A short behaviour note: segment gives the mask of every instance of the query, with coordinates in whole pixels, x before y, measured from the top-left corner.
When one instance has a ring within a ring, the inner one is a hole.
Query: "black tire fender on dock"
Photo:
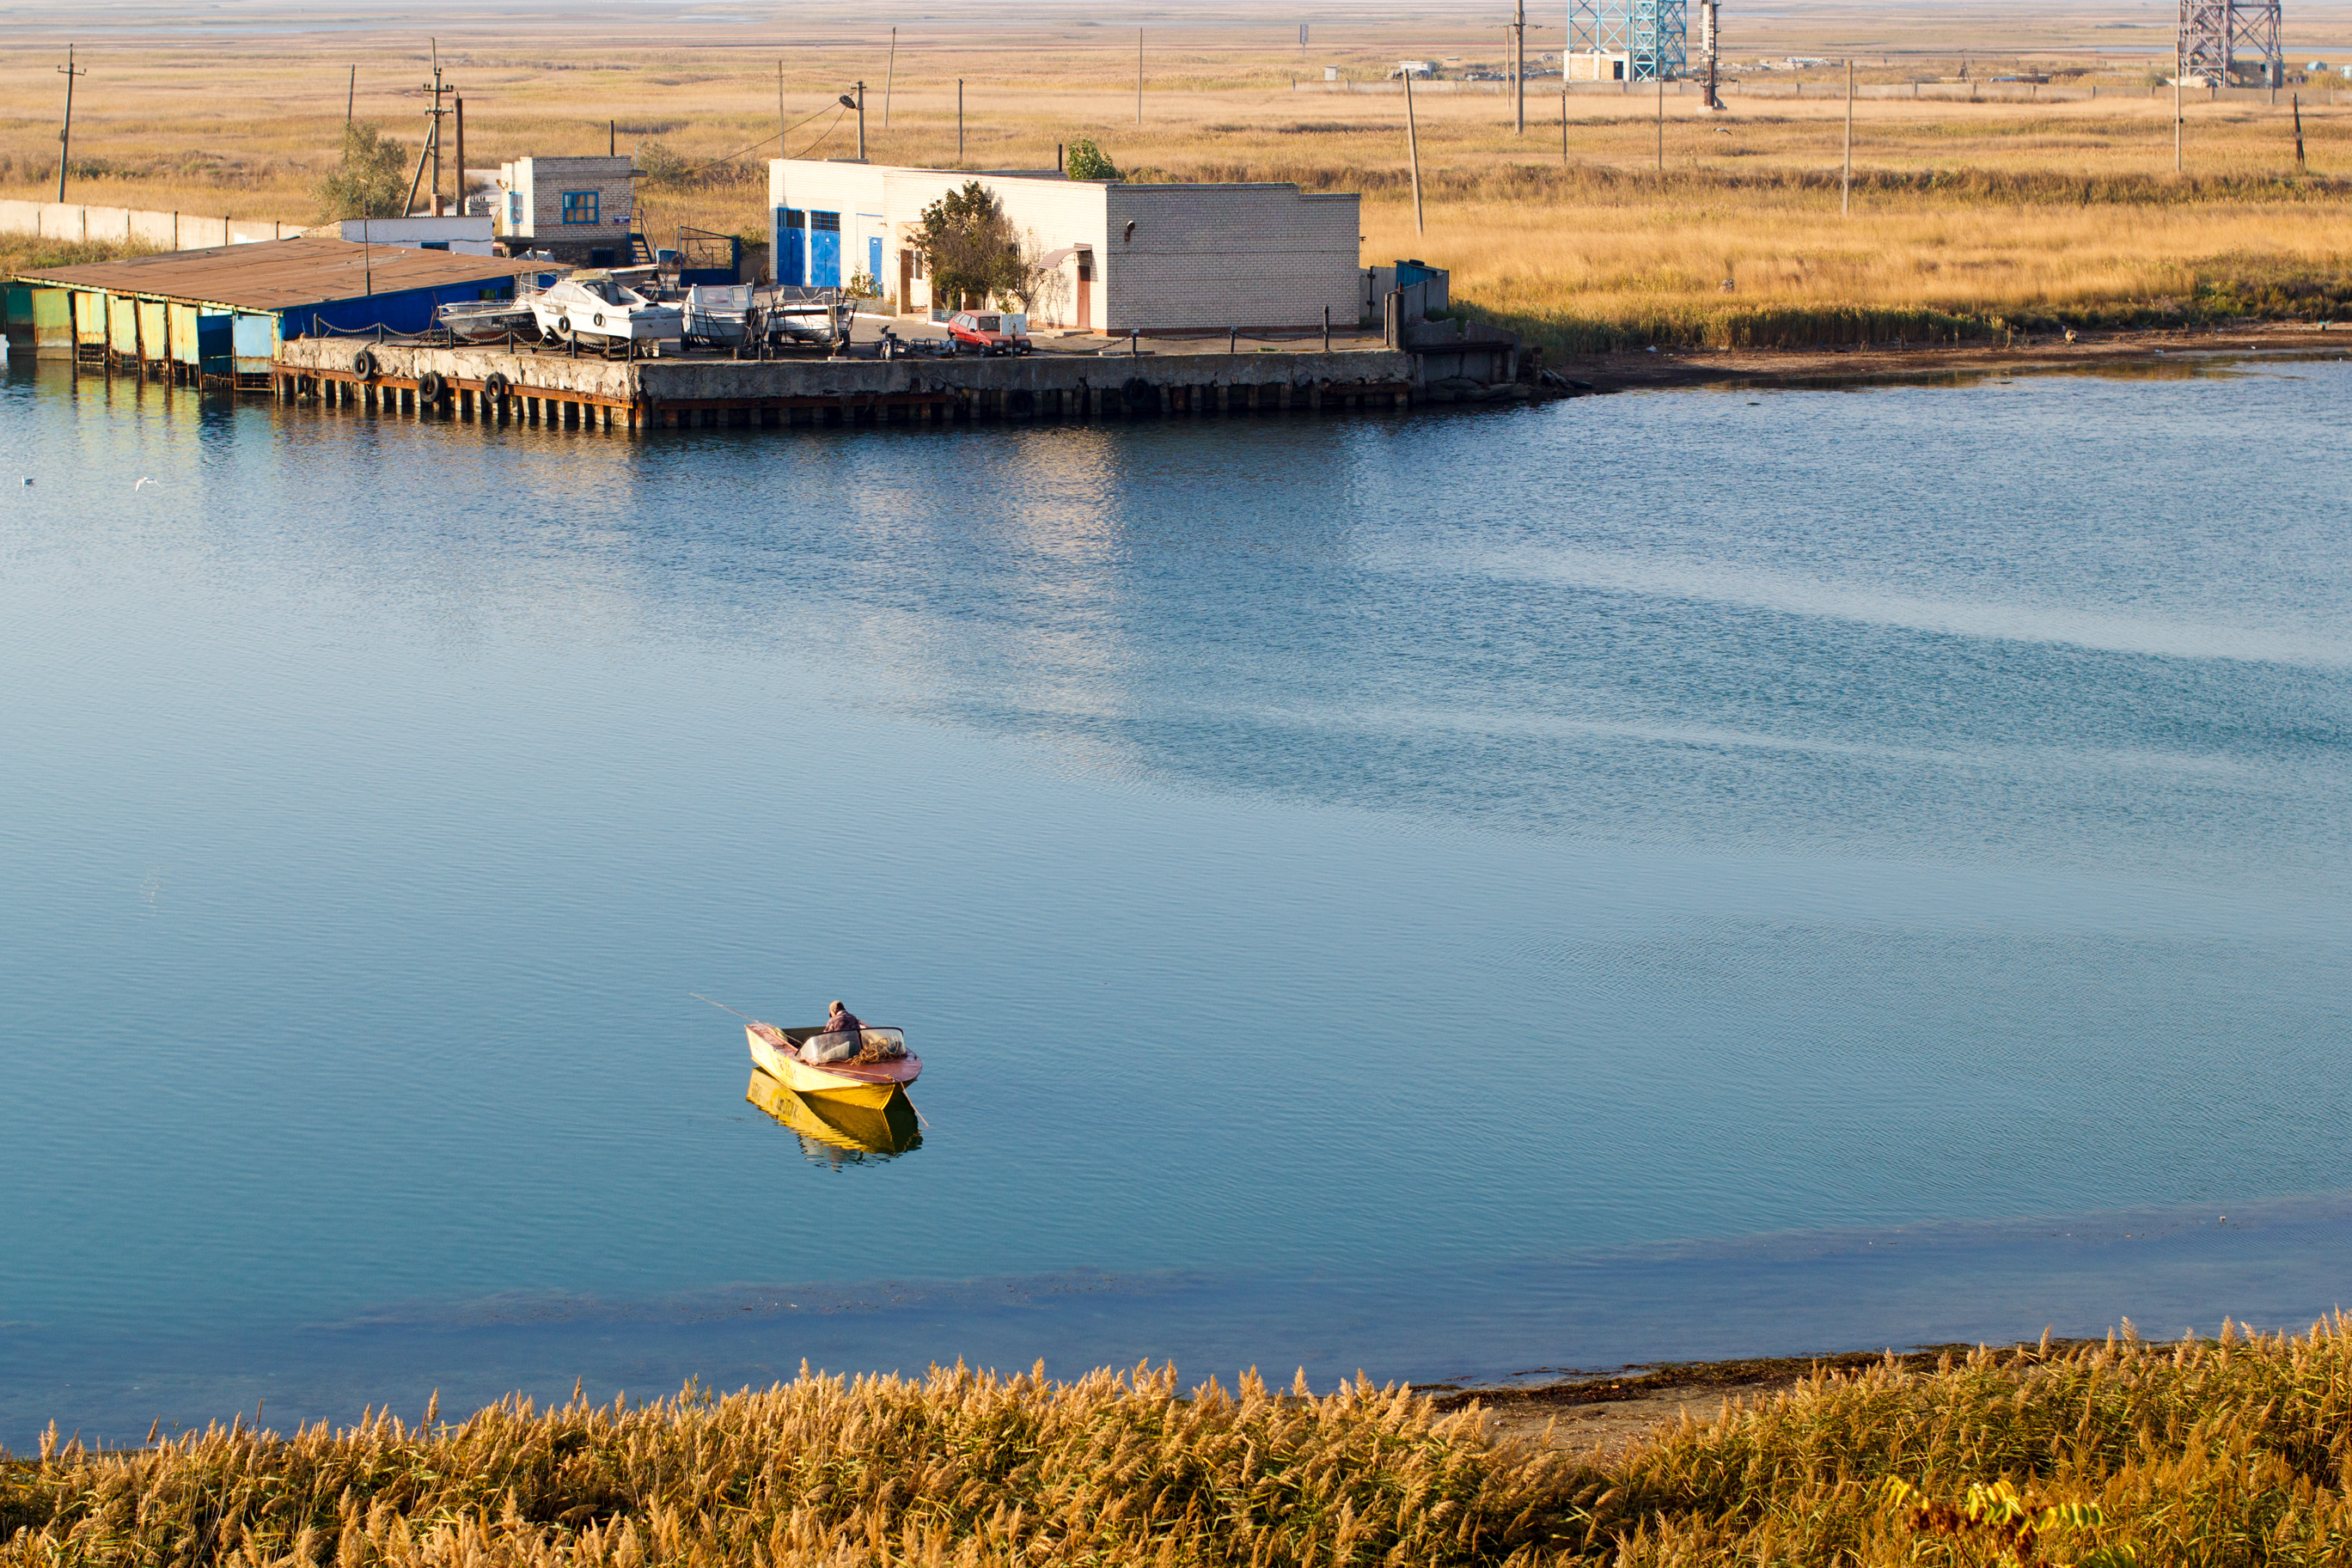
[[[1007,414],[1017,417],[1024,417],[1034,413],[1035,407],[1035,395],[1028,389],[1013,389],[1004,393],[1004,411]]]
[[[446,379],[438,371],[425,371],[418,377],[416,392],[419,401],[425,403],[438,403],[447,395],[448,388]]]
[[[484,382],[483,396],[493,401],[504,399],[510,393],[511,382],[504,373],[493,371]]]
[[[373,352],[365,349],[361,349],[352,357],[351,371],[353,375],[363,380],[373,379],[378,370]]]
[[[1137,376],[1129,379],[1122,386],[1122,398],[1129,408],[1141,410],[1156,406],[1159,395],[1157,389],[1144,378]]]

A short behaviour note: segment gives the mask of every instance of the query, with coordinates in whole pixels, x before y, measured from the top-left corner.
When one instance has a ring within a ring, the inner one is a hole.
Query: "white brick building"
[[[560,260],[578,266],[626,266],[630,260],[635,217],[632,157],[529,158],[500,165],[496,214],[498,238],[514,242],[511,250],[546,250]]]
[[[973,180],[999,198],[1026,253],[1051,267],[1051,280],[1032,313],[1037,323],[1116,332],[1191,329],[1294,329],[1320,326],[1327,308],[1335,325],[1354,325],[1364,307],[1357,194],[1307,194],[1291,183],[1152,185],[1073,181],[1053,172],[980,172],[887,166],[848,161],[775,160],[770,164],[772,254],[778,281],[833,287],[866,274],[904,310],[920,310],[933,303],[915,246],[924,207]]]
[[[494,224],[488,216],[409,216],[342,219],[335,230],[346,241],[434,250],[486,256],[493,254]]]

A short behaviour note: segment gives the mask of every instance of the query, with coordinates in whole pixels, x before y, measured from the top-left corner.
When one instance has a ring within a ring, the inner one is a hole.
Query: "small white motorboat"
[[[774,286],[756,292],[752,300],[753,335],[777,346],[836,348],[847,342],[855,308],[835,290],[790,286]]]
[[[503,340],[512,333],[528,340],[540,336],[538,324],[528,299],[442,303],[436,311],[437,324],[458,342],[487,342]]]
[[[744,347],[751,340],[750,320],[752,306],[752,286],[740,285],[697,285],[687,287],[679,303],[683,319],[682,334],[686,346],[730,349]]]
[[[605,276],[576,273],[530,298],[530,306],[542,333],[554,341],[599,340],[604,342],[676,341],[683,336],[683,310],[676,305],[659,303]]]

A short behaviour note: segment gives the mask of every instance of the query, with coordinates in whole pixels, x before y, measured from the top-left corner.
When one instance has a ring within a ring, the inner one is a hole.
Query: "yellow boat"
[[[812,1036],[825,1032],[822,1027],[786,1029],[754,1021],[745,1030],[752,1061],[786,1089],[828,1106],[854,1106],[877,1111],[888,1105],[894,1096],[904,1101],[904,1086],[914,1082],[921,1071],[920,1059],[906,1052],[902,1032],[895,1028],[866,1028],[860,1032],[862,1047],[899,1053],[883,1060],[856,1063],[838,1061],[818,1066],[800,1061],[797,1051]]]
[[[881,1108],[824,1102],[796,1094],[762,1070],[752,1071],[746,1099],[806,1140],[814,1140],[831,1149],[881,1155],[894,1155],[909,1151],[920,1143],[918,1116],[901,1089]]]

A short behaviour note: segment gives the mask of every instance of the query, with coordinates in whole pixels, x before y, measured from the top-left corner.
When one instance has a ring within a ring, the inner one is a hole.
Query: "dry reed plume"
[[[1408,1391],[1358,1384],[1321,1396],[1244,1382],[1181,1392],[1172,1371],[1095,1375],[1070,1384],[936,1370],[928,1380],[816,1378],[718,1398],[695,1391],[641,1408],[502,1402],[459,1424],[411,1427],[379,1414],[339,1433],[318,1426],[285,1438],[231,1424],[142,1451],[94,1453],[47,1440],[39,1458],[0,1462],[0,1564],[446,1565],[569,1564],[1228,1563],[2029,1564],[2107,1568],[2342,1563],[2352,1546],[2352,1322],[2339,1317],[2303,1335],[2147,1345],[2129,1335],[2071,1351],[2032,1347],[1815,1376],[1790,1393],[1668,1430],[1612,1459],[1576,1459],[1539,1444],[1496,1438],[1476,1407],[1445,1416]]]
[[[1171,1373],[1098,1374],[1066,1385],[957,1370],[927,1380],[813,1378],[718,1399],[694,1393],[637,1410],[574,1404],[541,1414],[509,1401],[451,1427],[409,1427],[381,1415],[341,1434],[315,1427],[284,1440],[233,1426],[129,1456],[60,1453],[9,1475],[0,1503],[0,1563],[762,1563],[1488,1561],[1526,1538],[1556,1463],[1489,1448],[1475,1416],[1437,1418],[1408,1392],[1354,1387],[1323,1398],[1278,1396],[1252,1377],[1231,1395],[1214,1385],[1182,1395]]]

